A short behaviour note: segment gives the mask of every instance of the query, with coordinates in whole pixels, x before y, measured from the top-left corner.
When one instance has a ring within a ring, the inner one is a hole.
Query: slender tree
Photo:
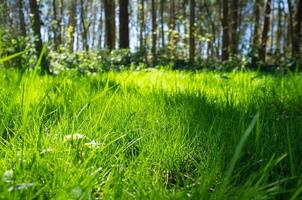
[[[25,37],[26,35],[26,26],[24,14],[23,7],[24,7],[23,4],[23,0],[18,0],[18,15],[19,19],[20,31],[21,35]]]
[[[175,29],[175,0],[170,0],[169,3],[169,42],[171,46],[171,43],[173,43],[173,34],[172,34]]]
[[[224,60],[224,61],[229,59],[229,25],[229,16],[228,18],[229,13],[228,8],[229,8],[228,1],[224,0],[223,0],[222,7],[222,15],[223,13],[222,20],[222,26],[223,30],[222,43],[222,60]]]
[[[263,28],[262,33],[261,44],[259,52],[259,57],[260,61],[261,61],[265,62],[266,52],[268,36],[270,24],[271,6],[271,0],[267,0],[266,3],[265,10],[265,14]]]
[[[84,50],[87,51],[89,50],[88,39],[88,31],[89,27],[86,25],[85,20],[85,11],[87,7],[87,6],[84,2],[83,0],[80,0],[80,15],[82,30],[82,41]]]
[[[120,26],[119,35],[120,42],[119,47],[122,48],[129,48],[129,13],[128,8],[129,4],[129,0],[119,0],[120,13],[119,14],[119,23],[120,21],[119,28]]]
[[[302,40],[301,32],[302,14],[302,0],[298,0],[297,9],[295,13],[295,16],[293,28],[294,33],[293,34],[292,45],[293,57],[296,59],[301,61],[302,63],[302,57],[300,53],[301,44]]]
[[[192,63],[194,62],[195,54],[195,0],[190,0],[190,23],[189,32],[190,30],[189,37],[189,45],[190,43],[189,56],[190,62]]]
[[[70,52],[73,52],[74,50],[73,46],[74,46],[75,35],[76,25],[76,16],[77,0],[72,0],[71,3],[69,10],[69,19],[67,33],[68,40],[68,44]]]
[[[160,0],[160,8],[161,24],[161,39],[162,47],[165,47],[165,41],[164,26],[164,2],[165,2],[164,0]]]
[[[232,37],[230,38],[231,46],[231,52],[232,56],[236,55],[238,52],[238,48],[239,36],[238,32],[239,12],[239,0],[233,0],[231,1],[232,9],[231,7],[232,15],[231,33],[230,36]]]
[[[44,52],[42,55],[43,44],[41,34],[41,21],[39,9],[39,4],[38,6],[37,0],[30,0],[29,3],[30,11],[32,18],[31,16],[31,21],[33,33],[35,37],[35,48],[37,55],[38,59],[42,53],[41,66],[41,72],[44,73],[48,73],[50,72],[48,64],[47,65],[46,55]]]
[[[255,66],[259,57],[259,53],[260,33],[260,0],[255,0],[254,5],[254,31],[253,36],[252,53],[252,66]]]
[[[115,1],[113,0],[104,0],[105,18],[105,26],[106,36],[105,34],[106,40],[106,44],[107,48],[111,50],[115,48],[115,44],[116,38],[115,33],[116,35],[115,22]]]
[[[151,2],[152,6],[151,4],[152,10],[151,9],[152,19],[152,49],[151,47],[152,55],[152,65],[155,65],[157,57],[156,59],[156,50],[157,34],[157,28],[156,13],[156,9],[155,0],[152,0]]]

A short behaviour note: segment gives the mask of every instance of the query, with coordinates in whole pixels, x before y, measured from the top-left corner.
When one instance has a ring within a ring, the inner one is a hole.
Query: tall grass
[[[297,74],[279,75],[269,75],[247,72],[237,72],[225,74],[211,72],[195,73],[166,71],[106,73],[94,76],[83,76],[70,72],[56,76],[40,76],[33,72],[25,72],[21,80],[19,74],[12,70],[0,70],[0,132],[1,136],[0,157],[0,199],[101,199],[187,199],[298,199],[302,197],[301,161],[302,123],[302,76]]]

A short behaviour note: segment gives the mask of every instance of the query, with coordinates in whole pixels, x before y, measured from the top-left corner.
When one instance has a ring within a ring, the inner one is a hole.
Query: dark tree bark
[[[170,1],[169,8],[169,41],[170,45],[172,44],[173,40],[172,36],[174,35],[172,33],[175,29],[175,0],[170,0],[169,3]]]
[[[115,43],[116,39],[115,34],[116,34],[115,23],[115,1],[111,0],[104,0],[105,18],[106,39],[106,45],[109,50],[111,50],[115,48]]]
[[[86,26],[85,19],[85,14],[84,1],[82,0],[80,0],[81,5],[80,6],[80,14],[81,12],[80,16],[82,28],[82,41],[84,50],[87,51],[89,50],[88,39],[88,27]]]
[[[278,23],[277,28],[276,45],[276,52],[275,52],[278,60],[279,57],[281,52],[281,38],[283,30],[282,29],[282,5],[283,1],[281,0],[279,0],[278,3]]]
[[[194,61],[195,55],[195,24],[194,26],[195,20],[195,0],[190,0],[190,25],[189,30],[190,28],[189,39],[190,48],[189,51],[189,58],[191,63],[195,62]]]
[[[19,19],[20,31],[21,35],[25,37],[26,35],[26,27],[24,15],[23,8],[24,7],[23,4],[23,0],[18,0],[18,15]]]
[[[155,0],[153,0],[151,1],[152,11],[151,9],[152,17],[152,49],[151,47],[152,55],[152,65],[155,65],[157,57],[156,54],[156,50],[157,34],[157,30],[156,13],[156,9]]]
[[[144,0],[142,0],[140,1],[139,10],[138,8],[140,15],[140,49],[146,48],[145,47],[145,17],[144,13],[145,11]]]
[[[259,52],[259,57],[260,61],[261,61],[265,62],[266,52],[268,36],[270,25],[271,6],[271,0],[267,0],[266,3],[265,10],[265,14],[263,28],[262,35],[261,44]]]
[[[293,34],[292,45],[293,57],[296,59],[301,61],[302,63],[302,57],[300,53],[301,43],[302,42],[301,37],[302,39],[301,32],[302,14],[302,0],[299,0],[298,2],[297,9],[295,13],[295,17],[293,27],[294,32]]]
[[[69,16],[68,31],[67,29],[68,35],[68,44],[70,52],[73,52],[74,50],[73,46],[74,46],[75,31],[76,27],[76,13],[77,1],[75,0],[73,2],[72,0],[69,11]]]
[[[253,36],[252,53],[252,66],[255,66],[259,57],[259,52],[260,34],[260,0],[255,0],[254,7],[254,31]]]
[[[232,10],[231,8],[232,13],[232,17],[231,32],[231,51],[232,56],[236,55],[238,52],[239,34],[238,34],[239,10],[239,0],[232,0],[231,4],[232,6]]]
[[[129,0],[119,0],[120,13],[119,14],[120,28],[119,32],[120,38],[119,36],[120,42],[119,48],[129,48],[129,13],[128,8],[129,4]]]
[[[41,37],[41,21],[39,9],[39,4],[38,6],[37,0],[30,0],[30,12],[32,16],[31,19],[33,33],[36,38],[35,43],[35,48],[37,55],[38,59],[40,57],[42,52],[43,46],[42,38]],[[50,72],[48,64],[46,58],[46,56],[45,52],[42,56],[41,65],[41,72],[44,73],[48,73]]]
[[[103,36],[103,32],[104,34],[103,27],[103,11],[104,13],[103,4],[103,0],[100,0],[100,11],[99,26],[99,32],[100,32],[99,34],[98,47],[101,48],[103,47],[103,42],[102,44],[103,38],[102,40]]]
[[[228,5],[228,1],[224,0],[223,0],[222,7],[222,15],[223,13],[222,20],[222,26],[223,30],[222,43],[222,60],[225,61],[229,59],[229,25],[229,16],[228,18],[229,12]]]
[[[164,49],[165,45],[165,41],[164,28],[164,0],[160,0],[160,7],[161,23],[161,40],[162,46]]]

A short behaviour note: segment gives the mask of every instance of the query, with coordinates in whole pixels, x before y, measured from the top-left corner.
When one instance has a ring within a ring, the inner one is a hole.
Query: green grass
[[[33,72],[19,73],[12,70],[0,70],[0,132],[1,136],[0,155],[0,199],[191,199],[302,199],[302,76],[297,74],[279,75],[267,75],[249,72],[218,73],[210,72],[195,73],[166,71],[105,73],[94,76],[81,76],[71,72],[55,76],[40,76]]]

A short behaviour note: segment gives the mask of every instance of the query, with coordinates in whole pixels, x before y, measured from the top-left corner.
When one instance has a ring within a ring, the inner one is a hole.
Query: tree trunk
[[[115,1],[111,0],[104,0],[105,18],[106,39],[106,45],[109,50],[115,49],[115,33],[116,35],[115,26]]]
[[[144,11],[145,12],[144,0],[141,0],[139,7],[140,19],[140,49],[146,48],[145,47],[145,18],[144,13],[145,15]]]
[[[260,0],[255,0],[254,7],[254,31],[253,36],[252,53],[252,66],[254,67],[256,64],[259,58],[259,52],[260,34]]]
[[[170,0],[169,11],[169,37],[168,35],[169,39],[169,44],[172,45],[173,45],[173,32],[175,29],[175,0]]]
[[[302,0],[299,0],[298,2],[297,9],[295,13],[295,17],[293,29],[294,31],[293,36],[294,36],[292,40],[293,50],[293,57],[296,59],[301,61],[302,63],[302,56],[300,55],[301,39],[302,38],[301,33],[302,14]]]
[[[154,66],[156,63],[156,50],[157,34],[157,28],[156,15],[156,11],[155,0],[153,0],[151,1],[152,11],[151,9],[152,15],[152,49],[151,47],[152,55],[152,65]]]
[[[283,2],[284,1],[279,0],[278,3],[278,23],[277,28],[276,45],[276,49],[275,54],[276,52],[277,59],[279,59],[281,52],[281,44],[282,28],[282,10],[281,6]]]
[[[225,61],[229,59],[229,21],[228,14],[229,16],[228,7],[228,1],[224,0],[223,1],[222,6],[222,10],[223,14],[222,21],[223,34],[222,43],[222,60]]]
[[[19,19],[20,31],[21,35],[25,37],[26,35],[26,27],[24,15],[23,8],[23,0],[18,0],[18,13],[19,13],[18,15]]]
[[[266,52],[268,36],[270,24],[271,5],[271,0],[267,0],[265,8],[265,15],[262,34],[261,44],[259,52],[259,57],[260,61],[261,61],[265,62]]]
[[[194,63],[195,53],[195,22],[195,0],[190,0],[190,28],[189,38],[190,44],[189,55],[189,59],[191,63]]]
[[[230,41],[231,45],[231,52],[232,56],[236,55],[238,52],[238,47],[239,39],[238,28],[239,4],[239,0],[232,0],[231,4],[232,6],[232,10],[231,8],[232,14],[231,35]]]
[[[52,2],[53,12],[52,27],[53,35],[54,43],[54,47],[56,51],[57,49],[59,44],[58,39],[58,27],[59,23],[58,25],[57,14],[57,4],[56,0],[53,0]]]
[[[37,4],[37,0],[30,0],[30,14],[32,15],[31,20],[33,33],[36,38],[35,43],[35,49],[37,54],[37,58],[39,58],[41,55],[43,47],[43,44],[41,36],[41,22],[39,10],[39,5]],[[49,73],[49,66],[48,66],[45,53],[42,55],[41,66],[41,71],[44,75],[44,73]]]
[[[129,0],[119,0],[120,13],[119,14],[120,28],[119,32],[120,38],[120,48],[129,48],[129,13],[128,8],[129,4]]]
[[[88,27],[86,26],[85,19],[85,14],[84,1],[82,0],[79,2],[81,3],[80,8],[81,12],[79,13],[81,13],[80,18],[81,16],[82,32],[82,41],[84,50],[87,51],[89,50],[88,39]]]
[[[291,0],[287,0],[288,6],[289,20],[288,24],[289,23],[288,27],[289,35],[288,34],[289,38],[289,42],[291,45],[291,51],[293,57],[294,55],[294,43],[293,45],[294,41],[293,42],[294,34],[293,19],[293,15],[292,4]]]
[[[162,48],[166,47],[165,46],[165,42],[164,27],[164,0],[160,0],[160,7],[161,23],[161,38]]]
[[[75,35],[76,23],[76,13],[77,1],[75,0],[73,1],[72,1],[70,6],[69,13],[69,22],[67,32],[68,40],[68,44],[70,52],[73,52],[74,50],[73,46],[74,46]]]

